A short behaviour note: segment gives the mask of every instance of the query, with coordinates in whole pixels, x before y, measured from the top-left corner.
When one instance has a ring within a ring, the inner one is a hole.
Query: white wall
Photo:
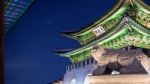
[[[75,63],[74,65],[73,63],[72,67],[74,67],[74,68],[70,69],[68,69],[68,66],[66,72],[64,76],[64,84],[71,84],[71,81],[75,79],[76,80],[76,84],[84,84],[84,82],[88,74],[92,74],[93,70],[97,68],[97,61],[96,63],[95,59],[93,63],[90,62],[89,64],[86,64],[86,60],[85,62],[84,60],[85,66],[82,65],[83,61],[81,64],[81,67],[76,67],[75,69]],[[150,69],[149,72],[150,74]],[[149,59],[150,61],[150,58]]]
[[[93,70],[96,69],[97,65],[97,61],[96,63],[95,59],[93,63],[85,64],[85,66],[81,65],[83,66],[69,70],[67,70],[65,75],[64,76],[64,84],[71,84],[71,81],[75,79],[76,80],[76,84],[84,84],[84,82],[88,74],[92,74]]]

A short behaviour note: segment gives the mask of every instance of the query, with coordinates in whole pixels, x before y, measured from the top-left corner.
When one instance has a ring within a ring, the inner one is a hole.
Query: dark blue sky
[[[5,37],[5,49],[4,47],[5,53],[5,84],[45,84],[52,81],[60,78],[64,76],[65,70],[65,66],[69,64],[71,64],[69,60],[69,59],[58,56],[52,53],[53,50],[57,48],[62,48],[79,47],[79,45],[77,41],[64,37],[60,35],[60,32],[64,30],[79,29],[79,28],[88,24],[94,21],[99,17],[106,14],[113,6],[116,1],[118,0],[37,0],[35,4],[33,6],[22,18],[10,32]],[[150,3],[150,1],[148,0],[144,0],[146,1]]]

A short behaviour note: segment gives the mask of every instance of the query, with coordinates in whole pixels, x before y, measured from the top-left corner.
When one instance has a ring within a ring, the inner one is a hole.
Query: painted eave
[[[89,33],[96,25],[105,23],[106,22],[110,19],[114,17],[112,16],[116,16],[117,13],[123,10],[126,10],[128,8],[124,6],[126,5],[124,4],[129,4],[125,2],[127,1],[123,0],[119,0],[117,3],[117,4],[114,5],[113,9],[104,16],[97,20],[91,24],[78,30],[79,31],[75,31],[72,33],[66,34],[64,35],[70,37],[74,38],[75,36],[79,36],[83,34]]]
[[[121,35],[127,32],[128,32],[128,28],[121,28],[123,29],[114,30],[113,28],[113,31],[106,34],[104,38],[103,37],[99,37],[99,38],[85,45],[81,46],[81,47],[69,52],[65,53],[57,54],[64,57],[70,57],[72,55],[82,52],[93,48],[91,47],[95,45],[95,44],[99,44],[100,45],[111,40],[115,38],[119,35]],[[150,38],[150,30],[146,28],[137,22],[135,23],[139,24],[137,25],[141,27],[141,29],[139,29],[132,27],[132,29],[133,29],[141,34],[145,36],[149,36]],[[114,32],[115,32],[118,31],[117,33],[113,34],[111,33]],[[126,26],[128,25],[123,25]],[[143,31],[138,31],[141,30]]]

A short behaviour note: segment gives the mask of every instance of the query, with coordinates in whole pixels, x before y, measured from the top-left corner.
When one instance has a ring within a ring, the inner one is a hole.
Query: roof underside
[[[5,19],[4,24],[4,33],[6,34],[18,21],[21,17],[22,16],[23,16],[26,11],[27,11],[34,1],[35,0],[5,0],[5,16],[4,21]]]

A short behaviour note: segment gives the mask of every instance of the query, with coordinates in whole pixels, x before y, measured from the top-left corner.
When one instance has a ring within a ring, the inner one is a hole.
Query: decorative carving
[[[125,74],[140,73],[144,73],[142,74],[148,73],[148,72],[150,68],[149,64],[150,65],[147,55],[146,55],[142,52],[138,50],[132,50],[128,51],[117,49],[119,50],[115,49],[106,49],[100,46],[94,46],[92,50],[91,49],[91,53],[94,58],[98,63],[98,67],[94,72],[93,70],[93,74],[104,74],[108,73],[110,74],[113,70],[121,72],[119,73],[121,74]]]

